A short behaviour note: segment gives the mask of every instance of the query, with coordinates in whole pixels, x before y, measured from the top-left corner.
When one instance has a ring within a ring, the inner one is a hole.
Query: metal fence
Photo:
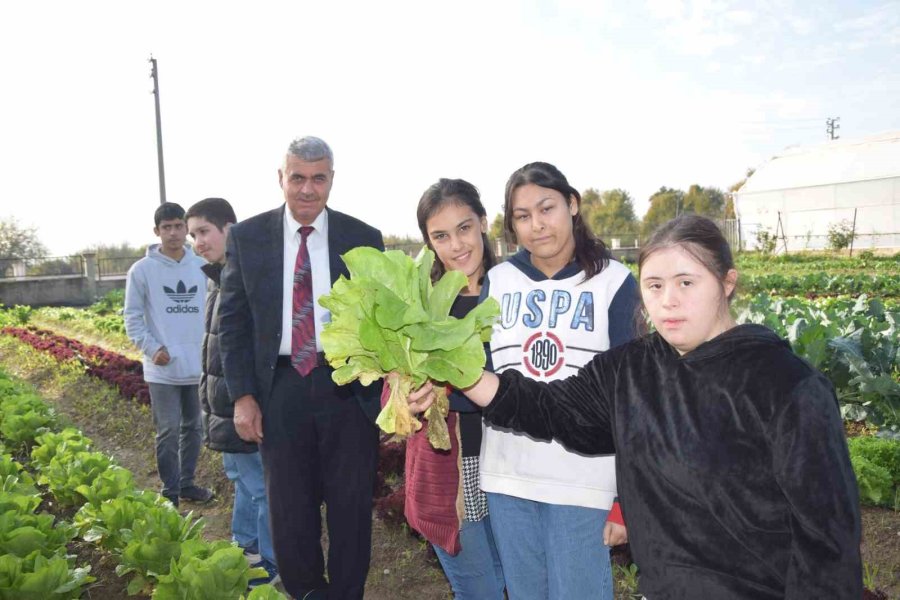
[[[7,279],[16,278],[37,277],[81,276],[85,273],[84,258],[79,255],[30,258],[23,259],[19,258],[0,258],[0,278]]]
[[[141,259],[144,255],[138,255],[134,256],[112,257],[102,257],[97,259],[98,276],[100,279],[123,276],[127,274],[128,269],[136,262]]]

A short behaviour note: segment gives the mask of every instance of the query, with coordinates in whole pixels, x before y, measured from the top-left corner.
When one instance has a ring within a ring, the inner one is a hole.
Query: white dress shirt
[[[311,225],[314,229],[307,238],[307,246],[311,264],[316,342],[316,351],[322,351],[321,334],[324,324],[330,322],[330,312],[319,305],[318,298],[329,293],[331,285],[328,240],[328,225],[327,210],[323,209]],[[302,225],[294,219],[286,205],[284,213],[283,290],[282,334],[279,355],[291,356],[293,289],[294,269],[301,240],[299,230]]]

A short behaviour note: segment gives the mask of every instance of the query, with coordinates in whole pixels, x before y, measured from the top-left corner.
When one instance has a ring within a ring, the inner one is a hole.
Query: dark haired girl
[[[508,180],[505,197],[505,223],[507,232],[523,249],[506,262],[490,270],[481,293],[496,298],[501,305],[502,318],[491,339],[491,360],[497,372],[512,370],[542,382],[568,377],[595,355],[635,338],[633,317],[637,303],[636,281],[626,267],[612,259],[604,244],[593,235],[580,213],[580,194],[552,164],[536,162],[516,170]],[[613,599],[608,544],[624,543],[626,534],[617,510],[611,515],[617,493],[614,455],[586,455],[569,451],[557,442],[548,443],[489,424],[485,430],[480,473],[482,489],[487,493],[491,522],[511,599],[568,600],[575,598]]]
[[[451,433],[451,451],[433,450],[423,428],[407,440],[405,515],[409,524],[432,543],[457,600],[502,600],[504,587],[503,573],[493,538],[485,498],[478,485],[478,470],[482,433],[480,410],[457,391],[450,394],[448,423]],[[478,191],[472,184],[460,179],[441,179],[425,191],[418,205],[417,220],[425,242],[436,254],[432,278],[437,281],[447,270],[458,270],[466,275],[468,283],[451,308],[451,316],[462,318],[477,305],[484,273],[495,263],[486,237],[487,219]]]

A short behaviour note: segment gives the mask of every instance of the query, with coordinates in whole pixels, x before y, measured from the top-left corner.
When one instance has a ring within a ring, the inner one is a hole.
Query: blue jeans
[[[232,536],[234,541],[244,548],[257,548],[261,557],[272,564],[276,564],[269,525],[269,515],[262,461],[259,451],[247,454],[225,452],[222,457],[226,476],[234,483],[234,504],[232,518]]]
[[[510,600],[613,600],[613,593],[609,549],[603,543],[603,532],[608,511],[599,509],[543,503],[496,493],[486,493],[494,536],[503,567],[508,592]]]
[[[489,516],[478,522],[462,521],[460,535],[461,551],[455,556],[450,555],[435,544],[434,548],[452,588],[455,600],[502,600],[504,587],[503,572],[491,529]]]
[[[151,410],[156,428],[156,452],[158,472],[163,485],[162,494],[168,497],[177,497],[182,489],[194,485],[194,474],[201,446],[201,411],[197,385],[177,385],[154,383],[148,383],[151,400]]]

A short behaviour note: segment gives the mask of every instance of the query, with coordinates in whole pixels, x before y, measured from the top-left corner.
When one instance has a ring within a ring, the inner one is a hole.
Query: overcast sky
[[[786,146],[824,143],[826,117],[841,117],[839,134],[846,139],[900,128],[900,1],[805,2],[498,0],[343,2],[338,0],[273,2],[50,2],[4,2],[0,8],[0,203],[0,216],[37,226],[41,240],[57,255],[98,243],[152,243],[152,214],[159,201],[153,97],[148,59],[151,53],[159,60],[167,196],[185,207],[207,196],[230,199],[242,219],[282,203],[276,170],[292,137],[307,134],[322,136],[334,149],[336,178],[329,205],[375,225],[386,234],[416,234],[415,205],[425,188],[440,177],[463,177],[479,187],[491,217],[501,210],[503,189],[508,174],[528,161],[553,161],[577,188],[625,188],[642,215],[650,195],[661,186],[685,188],[693,183],[725,188]]]

